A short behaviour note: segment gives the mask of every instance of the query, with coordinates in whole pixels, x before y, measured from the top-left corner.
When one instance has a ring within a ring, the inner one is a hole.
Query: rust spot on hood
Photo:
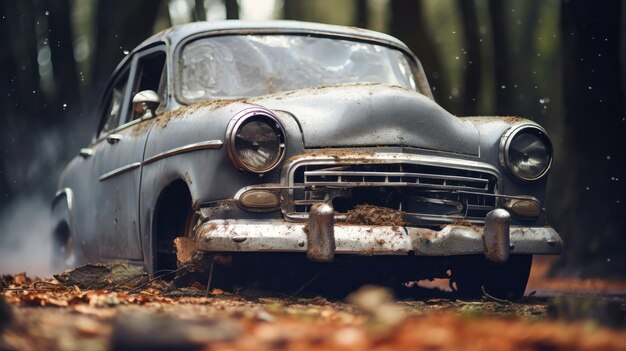
[[[526,118],[515,116],[466,116],[462,118],[469,120],[473,123],[478,125],[486,123],[500,122],[504,122],[508,124],[511,124],[527,122],[533,122]]]
[[[291,157],[287,160],[287,163],[293,161],[297,159],[308,157],[330,157],[336,159],[348,159],[352,160],[361,158],[369,156],[373,156],[377,153],[371,151],[352,149],[324,149],[320,150],[310,151],[295,155]]]
[[[244,103],[247,101],[244,99],[222,99],[220,100],[209,100],[198,103],[188,106],[188,108],[194,108],[194,111],[200,108],[207,108],[213,110],[221,108],[236,103]]]
[[[223,99],[221,100],[208,100],[200,102],[190,105],[181,107],[177,109],[166,112],[156,118],[156,122],[158,126],[162,128],[166,128],[169,121],[173,118],[178,118],[192,113],[202,108],[206,108],[212,111],[232,104],[239,103],[246,103],[245,99]]]
[[[514,116],[505,116],[501,118],[508,123],[512,123],[510,124],[524,122],[530,121],[528,119],[520,117]]]
[[[268,100],[281,100],[292,95],[299,96],[309,96],[314,95],[325,90],[343,87],[367,87],[378,86],[401,90],[405,91],[409,90],[398,85],[369,82],[357,82],[355,83],[351,83],[329,84],[293,90],[281,91],[260,96],[249,98],[248,102],[252,103],[254,102],[258,102],[262,103]]]

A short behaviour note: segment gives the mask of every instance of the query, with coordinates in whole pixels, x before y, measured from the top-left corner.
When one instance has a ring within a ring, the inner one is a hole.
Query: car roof
[[[269,32],[282,33],[297,33],[346,36],[377,41],[400,47],[408,51],[408,47],[398,39],[386,34],[370,30],[360,28],[327,24],[308,22],[286,20],[264,21],[255,21],[227,20],[225,21],[212,21],[194,22],[186,24],[174,26],[155,34],[139,45],[138,49],[159,41],[166,41],[174,45],[190,36],[201,33],[212,34],[217,34],[221,32],[232,34],[245,34]]]

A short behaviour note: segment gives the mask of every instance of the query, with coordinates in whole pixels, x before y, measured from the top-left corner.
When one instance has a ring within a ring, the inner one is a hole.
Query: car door
[[[163,78],[166,57],[164,44],[136,53],[120,71],[107,91],[102,111],[104,122],[97,142],[94,146],[94,164],[97,170],[98,184],[98,200],[94,209],[97,213],[95,226],[97,226],[100,258],[111,259],[142,260],[139,212],[139,192],[144,150],[152,121],[150,116],[140,116],[135,114],[132,108],[132,97],[141,90],[163,91],[167,80]]]

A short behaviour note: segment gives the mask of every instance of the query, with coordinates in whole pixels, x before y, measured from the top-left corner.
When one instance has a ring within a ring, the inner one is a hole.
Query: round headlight
[[[550,168],[552,161],[552,146],[550,141],[544,130],[541,127],[533,125],[523,125],[512,128],[503,135],[501,143],[502,148],[501,153],[501,160],[503,164],[513,175],[522,180],[536,180],[544,176]]]
[[[257,173],[264,173],[273,169],[279,164],[283,157],[285,152],[285,135],[282,127],[275,116],[267,110],[255,109],[244,111],[231,120],[227,131],[228,149],[229,156],[234,165],[241,170]]]

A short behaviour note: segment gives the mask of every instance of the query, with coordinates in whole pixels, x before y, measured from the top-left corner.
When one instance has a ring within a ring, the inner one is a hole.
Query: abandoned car
[[[533,254],[560,254],[563,243],[558,233],[547,224],[543,201],[553,150],[545,129],[530,120],[510,117],[454,117],[435,102],[419,60],[401,41],[387,35],[363,29],[289,21],[257,22],[196,22],[171,28],[149,38],[121,61],[107,86],[98,112],[100,121],[90,145],[80,151],[62,173],[52,209],[56,225],[53,231],[57,256],[65,265],[122,260],[141,264],[152,274],[192,262],[199,252],[206,257],[298,257],[317,266],[330,267],[325,274],[339,274],[339,263],[375,278],[375,261],[381,277],[409,281],[422,278],[449,277],[460,292],[514,298],[524,293]],[[343,283],[362,275],[355,273],[340,278]],[[284,270],[295,268],[287,263]]]

